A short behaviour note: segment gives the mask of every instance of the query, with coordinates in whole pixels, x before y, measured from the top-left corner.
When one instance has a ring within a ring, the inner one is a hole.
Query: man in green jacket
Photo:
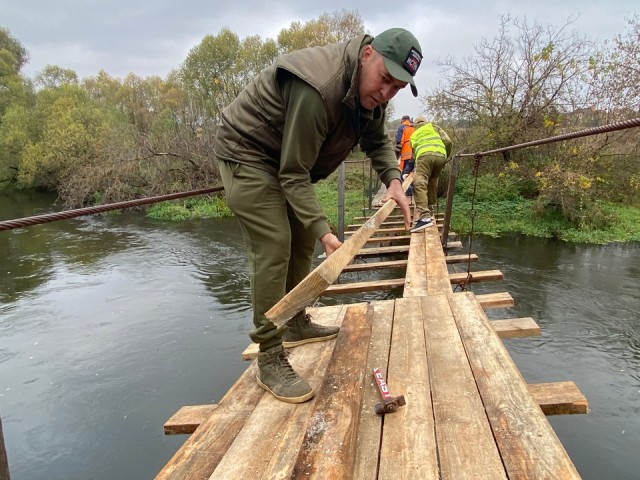
[[[416,38],[403,28],[388,29],[376,37],[362,35],[342,43],[304,49],[283,55],[256,77],[222,113],[214,144],[228,203],[239,222],[248,254],[254,325],[249,337],[259,345],[257,383],[280,400],[291,403],[301,403],[313,397],[313,389],[291,367],[283,348],[336,338],[339,328],[315,325],[303,309],[286,324],[278,329],[264,314],[310,273],[315,241],[320,241],[327,257],[342,245],[331,231],[325,214],[314,192],[313,184],[331,174],[358,144],[371,159],[373,166],[404,213],[406,229],[410,227],[410,209],[402,188],[397,160],[385,129],[385,107],[399,90],[409,84],[415,97],[417,92],[413,79],[422,59],[421,48]]]
[[[415,169],[413,185],[413,194],[420,217],[411,231],[413,233],[418,232],[434,224],[432,216],[432,211],[437,202],[437,193],[440,174],[447,160],[451,153],[452,143],[446,132],[436,125],[426,121],[425,116],[418,116],[415,120],[415,130],[409,139],[415,160]]]

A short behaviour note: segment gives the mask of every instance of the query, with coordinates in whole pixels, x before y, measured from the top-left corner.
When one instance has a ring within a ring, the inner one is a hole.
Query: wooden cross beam
[[[349,238],[345,241],[341,247],[332,254],[316,268],[267,312],[265,316],[276,325],[281,326],[289,320],[297,313],[313,303],[318,296],[329,286],[333,284],[346,266],[351,263],[354,257],[396,206],[396,202],[390,199]],[[410,175],[403,183],[403,191],[407,190],[412,180]]]

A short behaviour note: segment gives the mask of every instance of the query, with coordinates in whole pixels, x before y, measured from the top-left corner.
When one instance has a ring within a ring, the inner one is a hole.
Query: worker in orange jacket
[[[412,159],[412,150],[410,140],[411,136],[415,129],[413,123],[408,123],[403,130],[401,139],[400,144],[400,170],[403,171],[406,162]]]

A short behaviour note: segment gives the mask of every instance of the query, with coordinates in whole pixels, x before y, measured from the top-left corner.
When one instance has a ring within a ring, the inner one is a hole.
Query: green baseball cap
[[[381,33],[372,40],[371,46],[383,56],[385,65],[390,74],[396,79],[410,84],[413,95],[417,97],[418,93],[413,79],[419,67],[422,60],[422,53],[420,45],[415,36],[408,31],[402,28],[391,28]]]

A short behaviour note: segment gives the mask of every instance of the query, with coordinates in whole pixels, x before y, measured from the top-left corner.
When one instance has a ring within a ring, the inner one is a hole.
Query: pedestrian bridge
[[[485,309],[513,306],[513,298],[504,291],[480,296],[465,290],[456,292],[452,286],[469,281],[501,280],[502,274],[495,270],[458,274],[449,271],[452,264],[477,260],[474,254],[451,254],[442,247],[440,228],[431,227],[415,234],[406,234],[392,215],[395,203],[391,200],[361,226],[352,226],[350,239],[267,314],[277,323],[285,321],[289,314],[318,294],[329,295],[369,290],[402,289],[402,298],[308,309],[316,322],[342,326],[336,340],[299,346],[289,351],[292,366],[310,382],[317,394],[311,401],[297,405],[280,402],[260,388],[255,381],[257,345],[250,345],[242,354],[251,364],[217,405],[183,406],[164,426],[166,434],[190,434],[183,445],[157,475],[158,479],[280,479],[299,478],[330,479],[571,479],[580,477],[545,415],[588,413],[587,401],[572,381],[528,385],[500,339],[540,334],[532,317],[489,321]],[[406,273],[398,278],[352,283],[341,281],[349,271],[389,268]],[[372,369],[380,368],[392,397],[404,396],[405,403],[388,414],[375,413],[382,397]],[[334,258],[341,250],[345,258]]]

